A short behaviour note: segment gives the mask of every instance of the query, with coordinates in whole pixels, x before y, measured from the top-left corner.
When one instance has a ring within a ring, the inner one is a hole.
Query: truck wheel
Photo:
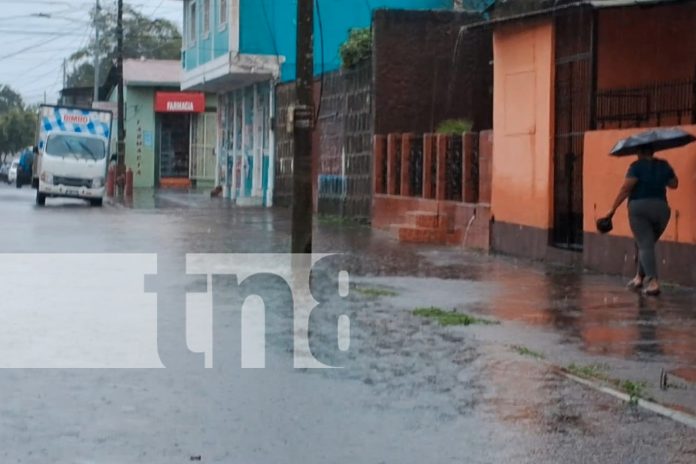
[[[36,199],[36,204],[39,206],[44,206],[46,201],[46,195],[42,193],[37,190]]]
[[[96,207],[102,207],[103,203],[103,199],[101,198],[97,198],[99,199],[90,199],[89,201],[91,206]]]
[[[17,177],[16,183],[16,187],[17,189],[21,189],[22,187],[22,183],[20,179],[18,178]]]

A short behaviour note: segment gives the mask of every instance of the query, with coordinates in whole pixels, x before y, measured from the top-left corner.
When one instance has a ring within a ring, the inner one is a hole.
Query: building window
[[[188,37],[189,41],[189,44],[194,44],[196,40],[196,34],[197,12],[196,3],[197,2],[193,1],[190,6],[189,25],[188,31],[189,31]]]
[[[208,36],[210,29],[210,14],[211,16],[210,0],[203,0],[203,29],[202,31],[204,36]]]
[[[228,0],[220,0],[219,15],[218,22],[219,20],[219,28],[223,30],[226,25],[227,21],[228,9]]]

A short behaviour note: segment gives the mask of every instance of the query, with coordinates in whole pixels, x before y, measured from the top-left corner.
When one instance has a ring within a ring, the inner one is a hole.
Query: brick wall
[[[372,76],[370,62],[353,70],[337,72],[325,75],[323,80],[318,83],[323,86],[318,127],[320,141],[319,168],[318,178],[319,186],[318,211],[323,214],[336,215],[369,221],[371,204],[371,140],[373,135],[371,98],[372,90]]]
[[[316,81],[314,86],[315,102],[321,101],[314,140],[313,167],[315,210],[322,214],[344,216],[369,221],[371,205],[372,114],[371,98],[372,90],[372,76],[370,62],[353,70],[328,73]],[[274,201],[277,206],[290,206],[292,202],[292,167],[293,145],[292,134],[286,131],[288,109],[295,101],[295,83],[279,85],[276,89],[276,168]]]
[[[490,30],[482,28],[460,35],[461,26],[481,20],[481,16],[469,13],[446,11],[423,11],[377,10],[373,20],[374,42],[373,46],[375,127],[375,133],[380,134],[412,132],[417,133],[433,132],[439,123],[446,119],[469,118],[474,121],[473,130],[477,131],[492,128],[492,36]]]

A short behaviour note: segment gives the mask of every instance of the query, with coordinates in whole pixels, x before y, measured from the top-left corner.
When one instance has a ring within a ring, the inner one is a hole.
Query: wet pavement
[[[240,339],[233,337],[217,342],[214,368],[202,369],[193,358],[168,369],[0,369],[0,462],[159,463],[191,462],[228,463],[329,462],[344,463],[501,462],[540,463],[573,462],[696,463],[696,430],[620,401],[567,379],[552,366],[597,364],[608,378],[645,382],[646,396],[687,409],[693,408],[695,392],[687,379],[696,365],[696,293],[682,289],[670,289],[659,299],[645,300],[622,289],[622,280],[444,248],[402,245],[365,227],[318,221],[315,251],[346,254],[344,264],[350,269],[353,288],[344,307],[351,320],[350,347],[340,369],[292,369],[285,361],[289,347],[273,338],[267,339],[266,369],[240,369]],[[142,269],[152,269],[151,255],[183,256],[189,253],[285,253],[289,247],[289,211],[238,208],[201,194],[139,192],[132,205],[94,209],[76,201],[49,200],[45,210],[34,207],[32,191],[0,186],[0,233],[4,253],[117,254],[142,255]],[[5,254],[5,262],[0,279],[3,350],[9,350],[29,337],[37,351],[53,327],[37,335],[30,326],[13,326],[18,297],[53,302],[50,315],[76,321],[85,316],[64,301],[83,300],[85,306],[123,315],[104,324],[119,324],[136,309],[152,315],[154,300],[143,293],[119,300],[114,278],[106,278],[108,265],[93,272],[77,272],[79,284],[51,275],[51,269],[22,267],[21,260],[43,259]],[[411,313],[418,306],[451,309],[501,322],[493,325],[445,326]],[[270,313],[265,322],[270,334],[282,333],[288,326],[288,315]],[[664,392],[658,388],[661,369],[673,373],[676,386]],[[63,301],[51,295],[58,282],[75,287]],[[185,288],[191,281],[183,276],[165,284],[165,292]],[[332,342],[318,338],[315,355],[332,354]],[[231,312],[223,312],[214,324],[227,327],[236,322]],[[175,330],[175,316],[168,316],[160,330]],[[320,313],[319,328],[332,325],[330,314]],[[124,332],[130,347],[137,346],[137,335]],[[51,256],[59,270],[63,255]],[[79,336],[79,324],[68,336]]]

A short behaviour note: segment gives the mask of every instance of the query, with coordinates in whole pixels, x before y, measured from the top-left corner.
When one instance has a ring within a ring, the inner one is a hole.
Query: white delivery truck
[[[43,105],[39,107],[37,138],[38,154],[34,163],[33,184],[36,189],[36,203],[40,206],[45,205],[46,197],[66,197],[86,199],[92,206],[102,206],[107,169],[112,158],[109,154],[112,126],[112,112],[103,110]]]

